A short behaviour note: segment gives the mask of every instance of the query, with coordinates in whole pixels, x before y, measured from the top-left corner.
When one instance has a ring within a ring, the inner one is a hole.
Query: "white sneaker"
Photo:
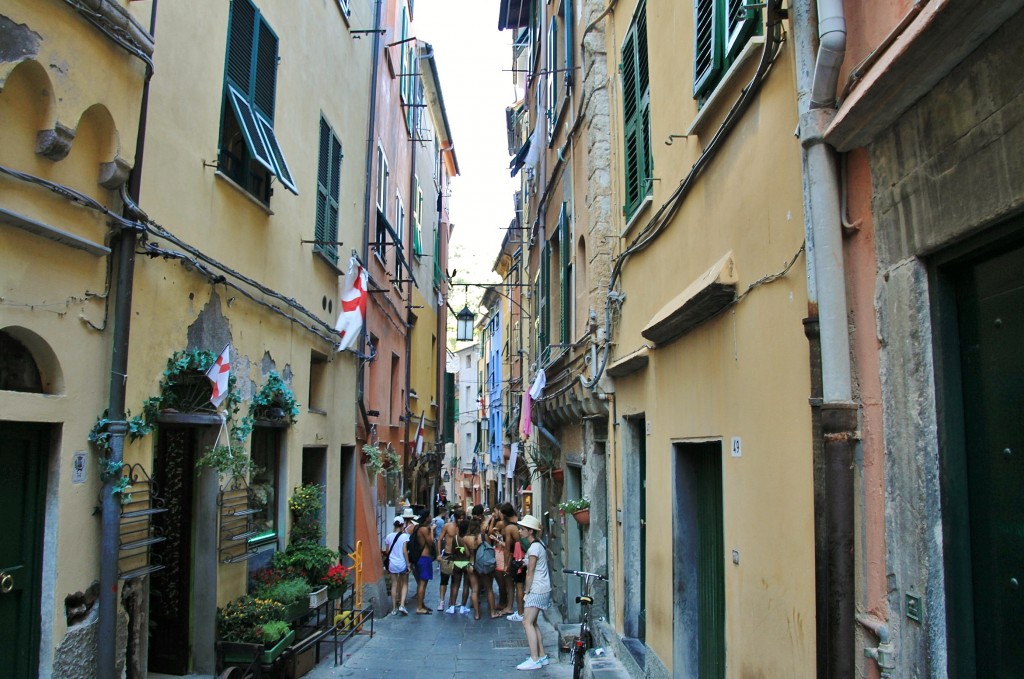
[[[550,664],[550,658],[546,655],[545,655],[538,659],[538,661],[542,666],[546,666]]]
[[[456,606],[453,605],[448,607],[445,611],[446,614],[454,614],[458,611],[457,610]]]
[[[543,667],[541,660],[535,661],[529,658],[515,667],[518,670],[537,670]]]
[[[517,612],[513,612],[513,613],[505,617],[508,621],[517,622],[521,622],[523,619],[521,615]]]
[[[443,602],[440,602],[437,609],[440,612],[445,610],[445,608],[443,604]]]
[[[472,613],[472,609],[468,607],[462,606],[460,608],[460,613],[464,615],[468,615]]]

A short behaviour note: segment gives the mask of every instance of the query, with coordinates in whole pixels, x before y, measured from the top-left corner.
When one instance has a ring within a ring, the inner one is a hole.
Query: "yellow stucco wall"
[[[648,367],[614,381],[617,418],[643,414],[647,424],[646,642],[671,669],[674,641],[672,584],[674,503],[673,444],[690,441],[722,441],[726,676],[814,676],[813,514],[808,349],[801,320],[808,314],[803,256],[785,277],[756,289],[736,305],[669,344],[651,349]],[[792,54],[787,43],[758,96],[654,244],[625,261],[620,286],[626,297],[615,332],[612,361],[652,344],[639,333],[665,304],[730,251],[736,266],[738,295],[763,276],[778,273],[797,255],[803,241],[800,148],[792,134],[797,122]],[[752,75],[759,53],[719,86],[725,104],[711,105],[691,137],[666,144],[669,135],[686,133],[698,111],[692,96],[692,6],[648,0],[653,199],[629,228],[619,216],[621,247],[626,248],[677,188]],[[616,73],[621,45],[636,3],[626,2],[607,25],[609,73]],[[608,477],[610,497],[621,507],[625,433],[616,426]],[[622,200],[622,121],[613,125],[613,194]],[[609,545],[618,571],[625,569],[622,528],[614,525]],[[621,82],[614,78],[611,109],[621,113]],[[732,437],[741,437],[743,455],[734,458],[729,452]],[[615,609],[615,624],[622,629],[622,606]],[[733,565],[731,551],[739,551],[740,564]],[[619,585],[614,596],[620,603],[625,590]]]
[[[294,300],[332,327],[338,315],[339,273],[302,240],[314,239],[319,129],[321,114],[341,141],[343,153],[338,232],[339,268],[346,269],[350,250],[362,251],[365,139],[367,126],[371,40],[354,41],[335,3],[312,5],[297,13],[289,2],[263,0],[256,5],[280,41],[274,129],[298,189],[297,197],[276,181],[268,211],[210,166],[217,160],[229,4],[225,3],[161,3],[149,119],[141,205],[151,218],[179,237],[237,271]],[[327,545],[338,545],[340,448],[355,443],[355,383],[357,363],[352,352],[335,353],[331,344],[223,285],[215,285],[173,260],[140,259],[135,278],[135,306],[146,321],[134,324],[129,372],[136,377],[129,391],[129,404],[136,404],[156,393],[167,356],[188,346],[190,329],[223,327],[217,316],[225,317],[234,352],[233,368],[258,389],[265,381],[264,369],[268,364],[287,377],[302,412],[285,435],[286,474],[281,501],[301,482],[303,447],[327,448]],[[221,603],[239,594],[244,584],[245,565],[222,565],[217,597]],[[311,353],[327,357],[322,395],[310,402]],[[148,461],[154,442],[147,439],[131,449],[132,456]],[[373,24],[370,9],[354,8],[353,27]],[[147,15],[149,3],[141,2],[135,12]],[[173,244],[157,239],[160,246],[179,251]],[[197,323],[208,304],[212,315]],[[218,353],[223,346],[200,346]],[[279,528],[283,546],[286,527]],[[273,301],[258,292],[256,298]]]
[[[105,305],[107,259],[0,222],[0,329],[21,339],[43,369],[43,379],[54,378],[45,395],[0,391],[0,417],[7,421],[52,423],[52,440],[45,469],[47,476],[42,545],[42,603],[39,619],[40,667],[45,672],[67,629],[64,599],[70,593],[86,590],[99,576],[99,522],[93,512],[100,489],[97,462],[86,441],[89,431],[108,403],[111,326]],[[144,65],[96,31],[65,3],[11,0],[0,11],[15,27],[5,35],[8,48],[17,42],[22,56],[0,62],[0,165],[74,189],[118,212],[116,193],[98,185],[100,165],[119,157],[130,162],[134,155]],[[103,246],[108,232],[105,218],[43,188],[0,174],[0,208]],[[36,153],[38,132],[59,126],[69,128],[73,134],[68,155],[56,161]],[[72,482],[74,452],[86,450],[85,483]]]

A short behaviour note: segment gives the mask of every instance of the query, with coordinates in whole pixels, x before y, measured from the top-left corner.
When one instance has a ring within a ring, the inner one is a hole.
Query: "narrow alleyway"
[[[481,620],[474,620],[472,615],[451,615],[437,610],[439,589],[439,580],[436,572],[435,578],[429,582],[425,600],[433,610],[431,615],[415,615],[415,585],[410,585],[410,615],[387,616],[374,622],[374,637],[359,635],[345,643],[342,665],[335,667],[330,645],[323,645],[324,658],[306,677],[310,679],[322,679],[337,677],[392,677],[404,679],[466,679],[484,677],[509,677],[522,675],[540,678],[572,677],[572,669],[564,660],[558,661],[557,633],[554,627],[542,618],[541,627],[544,634],[544,648],[553,662],[540,671],[519,672],[514,667],[529,656],[523,624],[502,619],[491,620],[485,605],[481,613]]]

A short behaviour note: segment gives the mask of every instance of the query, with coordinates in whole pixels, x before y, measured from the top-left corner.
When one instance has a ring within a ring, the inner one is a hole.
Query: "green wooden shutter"
[[[558,66],[557,59],[557,28],[556,19],[552,17],[549,24],[549,31],[546,49],[546,69],[547,73],[546,82],[547,104],[547,131],[549,140],[554,137],[558,113],[557,106],[557,70]]]
[[[337,237],[340,199],[340,172],[342,156],[340,142],[325,120],[321,118],[320,125],[315,240],[319,241],[313,247],[332,261],[337,263]]]
[[[249,0],[233,0],[230,13],[227,55],[226,62],[226,75],[230,82],[244,94],[248,96],[252,88],[253,72],[253,53],[256,19],[256,9]]]
[[[634,213],[643,199],[649,192],[652,167],[650,147],[649,64],[646,24],[646,3],[642,2],[626,35],[622,50],[620,66],[622,81],[624,142],[625,150],[625,191],[624,212],[628,219]]]
[[[565,69],[564,76],[565,90],[568,92],[572,87],[574,79],[574,26],[573,1],[563,2],[564,12],[564,24],[563,28],[564,36],[564,65]]]
[[[255,77],[252,98],[256,109],[272,122],[274,118],[278,46],[278,40],[265,21],[261,17],[258,28],[258,36],[255,54]]]
[[[570,259],[569,255],[570,249],[569,219],[567,203],[563,202],[560,210],[559,221],[560,267],[560,343],[566,343],[570,341],[570,296],[569,263]]]
[[[540,285],[541,289],[540,302],[540,335],[539,339],[540,361],[544,365],[550,358],[550,289],[551,285],[550,266],[550,242],[545,242],[541,255]]]
[[[718,10],[717,5],[720,0],[695,0],[694,8],[695,41],[694,64],[694,96],[699,97],[710,91],[717,82],[722,66],[722,57],[716,40],[718,17]]]
[[[327,239],[327,229],[329,194],[330,142],[331,132],[329,126],[322,117],[320,123],[316,213],[315,239],[314,250],[326,254],[326,249],[324,243]]]
[[[728,60],[733,60],[757,28],[759,15],[757,10],[748,6],[748,0],[726,0],[725,42],[724,51]]]
[[[624,211],[627,216],[632,215],[639,202],[638,176],[639,172],[638,158],[639,132],[638,128],[637,83],[635,64],[636,58],[636,28],[635,24],[628,29],[622,49],[620,67],[622,82],[623,116],[625,155],[625,198]]]

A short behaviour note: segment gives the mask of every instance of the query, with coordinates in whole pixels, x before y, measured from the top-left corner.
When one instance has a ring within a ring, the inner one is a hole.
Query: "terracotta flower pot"
[[[585,508],[576,511],[572,513],[573,517],[579,524],[584,526],[588,526],[590,522],[590,512],[589,508]]]
[[[560,483],[564,481],[564,469],[560,467],[556,467],[551,470],[551,477],[553,481]]]

